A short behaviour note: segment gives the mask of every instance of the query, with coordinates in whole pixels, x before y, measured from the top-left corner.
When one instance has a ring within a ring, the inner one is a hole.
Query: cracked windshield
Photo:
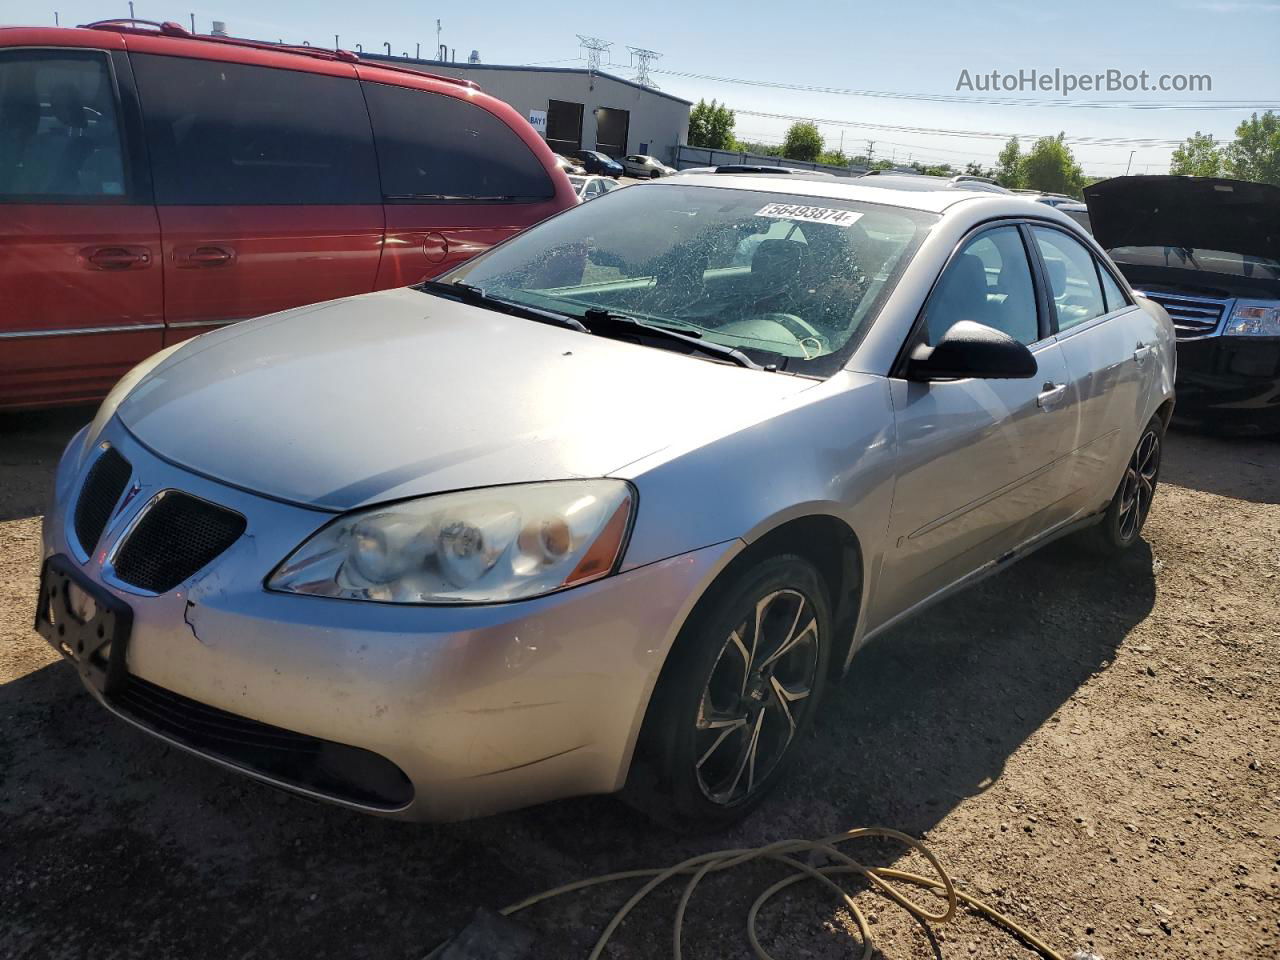
[[[622,190],[589,204],[570,218],[557,218],[538,226],[446,278],[478,287],[488,295],[524,305],[579,316],[591,310],[616,313],[742,351],[758,363],[808,375],[828,376],[837,370],[871,322],[935,216],[876,204],[715,187],[657,185],[645,190]]]

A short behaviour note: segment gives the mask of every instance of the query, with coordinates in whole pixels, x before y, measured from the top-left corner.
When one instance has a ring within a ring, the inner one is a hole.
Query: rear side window
[[[84,202],[122,200],[126,192],[122,143],[118,122],[114,83],[106,54],[94,51],[21,51],[0,52],[0,200]]]
[[[1121,309],[1129,304],[1128,298],[1108,270],[1099,263],[1097,267],[1102,283],[1107,312],[1113,312]]]
[[[1093,255],[1075,239],[1060,231],[1036,226],[1033,230],[1046,270],[1050,292],[1055,304],[1059,330],[1064,331],[1108,312],[1103,296]]]
[[[393,85],[365,82],[363,86],[371,115],[385,200],[392,202],[511,201],[547,199],[554,195],[553,183],[535,155],[506,123],[482,108],[454,97]]]
[[[375,155],[367,114],[356,80],[287,70],[205,60],[135,54],[131,58],[143,105],[157,201],[161,205],[340,205],[380,203]]]

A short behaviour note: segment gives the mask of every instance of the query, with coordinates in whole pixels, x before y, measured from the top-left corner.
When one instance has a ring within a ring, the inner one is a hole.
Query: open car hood
[[[1101,181],[1083,189],[1094,236],[1105,250],[1126,246],[1169,246],[1222,251],[1280,260],[1280,187],[1231,179],[1176,176],[1124,176]]]

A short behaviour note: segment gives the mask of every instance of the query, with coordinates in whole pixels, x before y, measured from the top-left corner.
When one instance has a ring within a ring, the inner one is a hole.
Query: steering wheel
[[[826,336],[806,320],[794,314],[782,312],[768,312],[754,315],[749,320],[767,320],[782,326],[793,336],[804,351],[807,360],[825,353],[830,352],[830,343]]]

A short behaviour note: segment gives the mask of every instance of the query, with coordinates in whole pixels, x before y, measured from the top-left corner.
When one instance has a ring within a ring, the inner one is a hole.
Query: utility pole
[[[129,18],[131,22],[135,19],[134,8],[134,4],[132,0],[128,3],[129,9]]]
[[[54,10],[55,18],[55,26],[60,26],[59,16],[58,11]]]
[[[441,45],[441,34],[442,26],[441,21],[438,17],[436,25],[437,37],[437,43],[436,47],[437,51],[438,56]]]
[[[195,35],[196,31],[195,17],[193,12],[189,14],[191,27],[191,31],[192,35]]]
[[[867,164],[868,168],[872,167],[874,160],[874,152],[875,140],[868,140],[866,153],[867,157]]]
[[[589,72],[594,73],[599,71],[602,59],[602,54],[607,54],[612,43],[593,36],[577,35],[581,48],[587,51],[587,65]]]
[[[1130,154],[1126,167],[1125,176],[1129,175],[1130,167],[1136,150],[1132,150]]]
[[[662,57],[661,53],[647,49],[628,46],[628,49],[632,56],[632,61],[637,70],[633,81],[640,85],[653,89],[659,89],[657,84],[649,77],[649,70],[652,62]]]

